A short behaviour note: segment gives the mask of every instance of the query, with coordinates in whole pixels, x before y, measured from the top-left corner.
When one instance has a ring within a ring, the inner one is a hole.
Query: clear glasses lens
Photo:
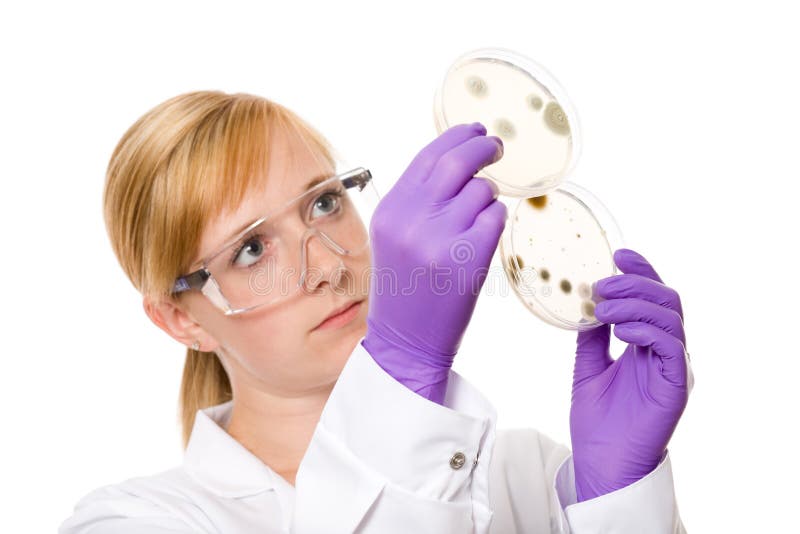
[[[211,275],[202,292],[228,313],[237,313],[258,306],[274,303],[289,297],[305,286],[310,279],[319,279],[322,273],[315,272],[316,266],[308,265],[306,247],[309,240],[318,239],[334,252],[344,257],[359,257],[369,254],[368,224],[379,198],[371,180],[354,182],[340,177],[335,177],[320,184],[277,213],[269,215],[265,220],[245,233],[240,239],[217,254],[208,263],[207,268]]]

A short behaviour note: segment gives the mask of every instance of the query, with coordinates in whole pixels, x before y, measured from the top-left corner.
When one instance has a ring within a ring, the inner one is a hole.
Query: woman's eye
[[[312,211],[312,217],[322,216],[331,214],[339,207],[341,193],[329,192],[323,194],[315,200],[314,207]]]
[[[246,241],[238,251],[234,258],[234,264],[247,267],[259,261],[264,252],[264,243],[258,238],[251,238],[250,240]]]

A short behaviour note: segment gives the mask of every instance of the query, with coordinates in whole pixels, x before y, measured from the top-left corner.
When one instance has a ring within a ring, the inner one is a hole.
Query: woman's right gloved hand
[[[486,129],[479,123],[457,125],[449,129],[420,151],[389,193],[382,198],[371,220],[370,231],[373,272],[370,281],[370,292],[366,334],[362,344],[380,366],[397,380],[427,399],[442,404],[446,390],[448,373],[470,319],[507,218],[507,207],[496,199],[497,187],[486,179],[473,177],[475,173],[502,157],[503,149],[499,138],[486,136]]]

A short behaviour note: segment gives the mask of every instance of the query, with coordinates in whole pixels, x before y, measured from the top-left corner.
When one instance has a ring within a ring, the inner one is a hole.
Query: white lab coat
[[[326,404],[292,486],[225,432],[233,401],[199,410],[182,465],[153,475],[134,478],[93,490],[78,501],[74,513],[59,526],[60,534],[251,533],[337,534],[342,533],[404,534],[447,533],[502,534],[531,533],[685,533],[676,505],[669,455],[648,475],[623,489],[576,504],[572,461],[569,449],[532,429],[495,429],[496,409],[467,381],[451,369],[444,406],[417,395],[386,373],[359,342],[348,360]]]

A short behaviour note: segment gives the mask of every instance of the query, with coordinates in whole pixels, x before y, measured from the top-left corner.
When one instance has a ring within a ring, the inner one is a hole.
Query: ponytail
[[[187,348],[180,391],[179,411],[183,446],[184,450],[188,444],[194,423],[197,410],[232,400],[232,391],[229,378],[218,356],[213,352],[202,352]]]

